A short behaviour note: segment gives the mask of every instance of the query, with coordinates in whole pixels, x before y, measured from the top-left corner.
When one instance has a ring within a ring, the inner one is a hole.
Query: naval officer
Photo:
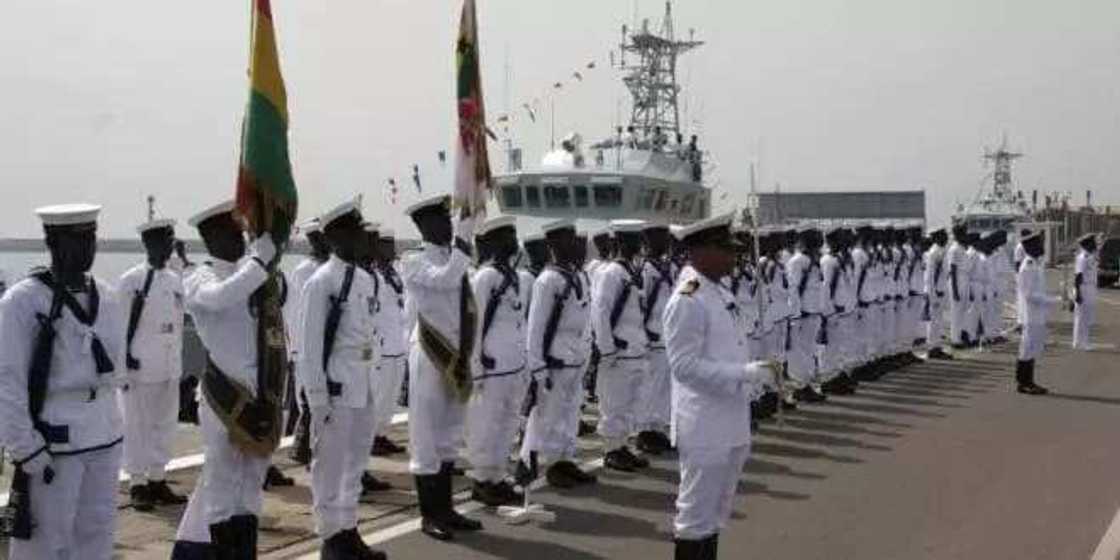
[[[1059,302],[1057,297],[1047,294],[1045,272],[1042,260],[1044,253],[1044,235],[1042,231],[1034,231],[1022,240],[1025,256],[1021,263],[1017,277],[1018,306],[1022,313],[1023,326],[1016,371],[1017,388],[1020,393],[1035,395],[1045,394],[1049,391],[1034,382],[1035,362],[1042,354],[1048,332],[1047,325],[1047,314]]]
[[[171,444],[177,425],[180,382],[182,374],[182,346],[185,310],[181,275],[166,266],[173,250],[175,220],[159,219],[147,222],[137,228],[147,255],[147,261],[132,268],[123,274],[118,284],[118,292],[130,301],[126,345],[126,384],[122,389],[125,428],[124,467],[129,476],[130,500],[137,511],[151,511],[156,504],[172,505],[185,503],[187,499],[174,493],[166,483],[165,468],[170,456]]]
[[[318,268],[326,262],[330,256],[330,248],[322,232],[320,221],[318,217],[309,220],[298,228],[306,237],[311,251],[287,276],[288,292],[284,307],[284,314],[288,329],[289,344],[288,349],[293,367],[299,363],[299,351],[302,345],[300,311],[302,304],[302,292],[307,281]],[[308,465],[311,459],[310,446],[310,410],[307,405],[306,399],[294,373],[291,379],[298,400],[299,415],[295,427],[295,440],[289,453],[290,458],[299,464]]]
[[[14,536],[9,543],[9,559],[26,560],[73,558],[111,559],[116,512],[117,477],[121,459],[122,421],[114,385],[123,369],[125,334],[123,308],[114,290],[89,274],[96,251],[96,222],[100,206],[81,204],[42,207],[36,211],[43,223],[52,265],[13,285],[0,300],[0,439],[18,470],[28,477],[30,535]]]
[[[1073,348],[1079,350],[1087,350],[1091,349],[1090,336],[1090,329],[1095,319],[1097,300],[1099,259],[1097,252],[1097,243],[1095,234],[1087,234],[1078,239],[1079,248],[1076,256],[1073,300],[1074,314],[1072,344]]]
[[[730,230],[733,215],[727,214],[684,227],[679,238],[688,246],[690,263],[682,272],[679,284],[667,305],[664,316],[667,351],[673,386],[672,437],[680,453],[680,483],[674,520],[675,556],[676,560],[714,560],[717,556],[719,534],[730,518],[739,479],[748,456],[751,435],[749,395],[776,381],[776,366],[771,362],[748,362],[747,334],[739,327],[738,310],[732,295],[721,283],[721,279],[732,272],[736,253]]]

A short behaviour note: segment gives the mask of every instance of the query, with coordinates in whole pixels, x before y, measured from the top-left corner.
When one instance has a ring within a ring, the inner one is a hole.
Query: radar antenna
[[[984,159],[995,167],[992,174],[993,182],[993,193],[996,198],[1012,198],[1014,190],[1011,170],[1013,162],[1025,154],[1008,151],[1006,135],[1003,135],[999,148],[993,150],[985,149]]]

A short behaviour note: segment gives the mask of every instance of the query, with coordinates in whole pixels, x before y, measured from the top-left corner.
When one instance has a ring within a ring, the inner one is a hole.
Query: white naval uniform
[[[845,347],[851,328],[848,321],[849,314],[844,306],[845,281],[843,267],[839,257],[826,247],[820,260],[823,283],[820,293],[820,308],[822,316],[822,327],[825,331],[825,343],[817,347],[817,358],[819,366],[819,377],[826,381],[835,377],[843,371],[844,367],[842,351]]]
[[[928,347],[932,349],[941,347],[944,337],[944,309],[946,300],[948,296],[947,275],[948,266],[943,248],[937,244],[933,244],[924,254],[925,269],[923,281],[923,288],[928,304],[928,318],[926,336]]]
[[[591,295],[580,274],[551,265],[537,277],[533,285],[527,330],[527,351],[528,367],[538,385],[538,402],[529,415],[520,457],[528,464],[532,452],[537,452],[539,463],[543,465],[573,458],[576,448],[580,405],[582,404],[582,380],[586,362],[590,353],[590,342],[587,329],[589,318]],[[544,338],[549,318],[555,305],[562,306],[551,346],[545,356]],[[551,391],[546,388],[546,378],[551,380]],[[600,384],[604,374],[600,373]]]
[[[676,275],[675,266],[668,257],[663,257],[659,263],[647,259],[642,265],[643,297],[647,319],[644,324],[649,342],[648,362],[649,366],[648,372],[641,384],[638,402],[637,429],[667,433],[670,418],[671,392],[669,368],[665,350],[662,317],[663,311],[674,288]]]
[[[786,358],[786,348],[789,332],[789,312],[788,279],[783,266],[778,262],[767,257],[763,257],[760,261],[762,289],[762,297],[766,298],[766,304],[765,312],[762,317],[762,326],[764,333],[763,356],[767,359],[784,362]]]
[[[249,298],[267,279],[267,272],[258,262],[246,256],[235,263],[215,259],[212,263],[197,267],[184,280],[186,306],[210,359],[229,380],[242,386],[255,395],[257,391],[257,319],[250,309]],[[266,457],[259,457],[245,453],[231,443],[225,426],[211,408],[207,399],[200,399],[199,416],[205,459],[201,474],[180,525],[177,540],[209,543],[209,526],[228,521],[236,515],[260,515],[263,482],[270,460]]]
[[[317,533],[323,541],[342,531],[356,528],[358,501],[361,489],[361,477],[367,464],[373,426],[373,397],[371,393],[371,375],[375,361],[373,338],[376,302],[372,277],[362,268],[332,255],[327,262],[316,270],[304,287],[301,312],[303,337],[299,363],[296,370],[311,410],[312,488]],[[342,289],[348,270],[353,274],[349,293],[344,301],[331,353],[324,369],[324,332],[332,302],[343,296]]]
[[[817,340],[821,324],[821,292],[823,284],[819,265],[799,249],[790,260],[787,266],[792,322],[788,372],[793,381],[801,387],[817,382],[816,353]]]
[[[472,478],[479,482],[500,483],[505,477],[511,448],[520,422],[519,414],[529,380],[526,364],[526,325],[525,312],[531,287],[523,285],[519,273],[507,265],[501,268],[488,264],[481,267],[471,279],[477,310],[479,339],[474,345],[471,369],[474,385],[467,411],[467,455],[473,469]],[[484,312],[496,297],[497,303],[488,331],[483,335]]]
[[[373,373],[374,413],[373,436],[386,435],[397,406],[397,401],[407,368],[408,346],[408,330],[406,326],[406,297],[403,282],[397,270],[391,265],[376,268],[374,281],[377,286],[377,307],[375,317],[375,339],[379,348],[379,356]]]
[[[855,336],[858,342],[853,345],[856,350],[857,360],[860,364],[869,363],[874,335],[872,309],[872,301],[869,284],[871,274],[870,255],[864,247],[858,245],[851,250],[853,281],[853,291],[857,306],[855,325]]]
[[[1023,244],[1021,242],[1017,243],[1013,253],[1014,261],[1014,274],[1017,282],[1018,274],[1022,263],[1026,257],[1026,253]],[[1024,323],[1024,309],[1019,304],[1018,298],[1016,298],[1016,324],[1021,327]]]
[[[126,384],[122,391],[124,410],[124,467],[130,478],[130,486],[141,486],[150,481],[164,481],[165,467],[171,456],[170,444],[177,425],[180,381],[182,374],[182,344],[185,309],[181,275],[166,268],[155,270],[147,263],[133,267],[121,276],[117,289],[124,304],[131,306],[132,298],[141,297],[147,276],[151,270],[152,279],[131,345],[131,354],[139,363],[139,370],[126,370]]]
[[[923,328],[922,313],[925,303],[925,299],[923,294],[924,282],[925,262],[923,256],[915,246],[908,243],[904,247],[909,264],[906,275],[907,313],[906,335],[910,337],[909,348],[913,348],[915,342],[927,338]]]
[[[1082,248],[1078,250],[1075,262],[1075,274],[1082,275],[1082,282],[1080,289],[1082,302],[1074,304],[1074,311],[1072,345],[1074,349],[1087,350],[1091,348],[1090,335],[1090,329],[1095,320],[1097,301],[1099,258],[1097,253],[1091,253]]]
[[[1028,255],[1023,259],[1017,278],[1017,288],[1018,306],[1023,312],[1023,330],[1020,342],[1019,361],[1033,361],[1042,355],[1047,335],[1047,316],[1051,308],[1057,304],[1059,298],[1047,294],[1045,272],[1042,264],[1036,259]]]
[[[993,273],[993,286],[994,300],[992,304],[995,310],[995,333],[1001,336],[1003,329],[1003,310],[1017,272],[1013,268],[1007,248],[1003,246],[993,253],[994,260]]]
[[[419,324],[412,332],[409,359],[409,432],[411,448],[410,470],[413,475],[434,475],[440,473],[443,463],[456,460],[463,440],[463,426],[465,418],[465,406],[448,387],[441,373],[431,361],[419,343]],[[417,319],[422,318],[454,344],[460,340],[460,301],[463,284],[467,278],[471,257],[457,248],[443,247],[425,243],[420,251],[407,255],[402,262],[402,276],[408,298]]]
[[[679,451],[680,486],[676,503],[677,513],[674,519],[674,533],[677,538],[693,540],[703,539],[719,532],[729,521],[738,484],[750,447],[750,395],[761,392],[769,372],[747,362],[747,336],[740,327],[733,295],[724,287],[686,266],[664,313],[666,340],[672,379],[673,396],[671,437]]]
[[[850,252],[841,256],[841,277],[836,298],[842,309],[840,313],[840,329],[843,329],[839,351],[841,355],[840,363],[842,370],[851,370],[862,365],[862,354],[864,343],[860,330],[858,302],[856,294],[856,285],[855,268]]]
[[[968,264],[967,268],[968,302],[965,313],[965,330],[969,336],[970,340],[979,341],[979,330],[984,302],[983,298],[984,282],[983,278],[984,273],[981,262],[981,253],[972,245],[965,253]]]
[[[639,392],[643,379],[648,370],[648,340],[643,324],[643,292],[640,271],[633,271],[630,264],[617,261],[608,265],[601,271],[592,295],[591,320],[596,343],[601,353],[600,371],[597,385],[600,401],[600,417],[598,432],[606,441],[605,450],[610,451],[624,447],[627,438],[636,428]],[[617,300],[629,292],[615,326],[611,326],[611,315]]]
[[[973,284],[977,293],[974,296],[978,326],[975,331],[976,337],[985,342],[990,341],[998,332],[995,310],[993,306],[994,295],[993,286],[993,275],[994,257],[978,251]]]
[[[962,332],[967,332],[968,326],[969,292],[971,271],[969,267],[970,263],[966,248],[955,240],[950,246],[945,257],[945,267],[949,276],[947,287],[949,301],[950,327],[950,340],[954,345],[963,342]],[[957,288],[954,292],[954,283]]]
[[[115,388],[123,371],[126,321],[117,293],[97,280],[99,303],[97,316],[88,327],[64,307],[54,325],[56,332],[45,401],[39,419],[45,425],[43,434],[34,427],[28,412],[28,376],[34,343],[40,327],[36,316],[49,317],[53,292],[38,280],[30,277],[13,285],[0,300],[0,441],[15,461],[24,461],[43,452],[52,454],[53,481],[46,485],[41,474],[30,477],[31,515],[34,525],[31,540],[10,540],[8,557],[14,560],[75,559],[107,560],[112,558],[122,434],[122,420]],[[90,348],[95,335],[116,367],[115,371],[98,375]],[[89,292],[76,295],[77,303],[89,312]]]
[[[287,329],[289,358],[294,364],[298,364],[298,357],[302,344],[302,320],[300,313],[302,306],[302,297],[303,289],[310,278],[319,267],[326,262],[309,257],[303,260],[286,276],[287,286],[287,296],[283,308],[283,313]]]

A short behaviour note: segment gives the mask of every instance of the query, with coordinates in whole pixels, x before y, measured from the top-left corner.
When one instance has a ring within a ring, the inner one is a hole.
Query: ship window
[[[526,200],[526,206],[532,208],[540,208],[540,198],[539,187],[535,186],[526,186],[525,190]]]
[[[522,192],[520,186],[507,186],[502,189],[502,198],[504,206],[510,208],[518,208],[522,206]]]
[[[620,187],[616,186],[594,186],[594,199],[596,207],[617,207],[621,205],[622,199],[622,193]]]
[[[694,203],[695,195],[686,195],[681,205],[681,213],[687,215],[692,212],[692,208]]]
[[[571,194],[566,186],[545,186],[544,189],[546,207],[551,208],[568,208],[571,204]]]
[[[656,201],[653,208],[657,211],[661,211],[665,209],[666,197],[667,193],[663,190],[657,190],[656,193]]]
[[[651,189],[647,189],[643,196],[643,200],[641,206],[644,209],[649,210],[653,208],[654,199],[656,195],[656,191]]]
[[[588,187],[583,185],[573,186],[575,206],[579,208],[584,208],[589,206],[589,196]]]

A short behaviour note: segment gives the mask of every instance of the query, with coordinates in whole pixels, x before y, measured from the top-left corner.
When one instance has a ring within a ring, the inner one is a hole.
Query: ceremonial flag
[[[475,0],[464,0],[461,16],[459,35],[456,44],[457,76],[457,91],[459,126],[458,142],[456,146],[456,177],[453,204],[469,215],[484,214],[486,202],[485,197],[492,186],[492,177],[489,164],[486,140],[487,134],[480,68]]]
[[[242,125],[241,156],[237,182],[236,197],[238,213],[247,221],[250,233],[257,236],[270,231],[277,244],[287,241],[297,213],[297,191],[292,175],[288,149],[288,114],[286,104],[286,92],[280,68],[269,0],[253,0],[249,75],[250,79],[250,93]]]

